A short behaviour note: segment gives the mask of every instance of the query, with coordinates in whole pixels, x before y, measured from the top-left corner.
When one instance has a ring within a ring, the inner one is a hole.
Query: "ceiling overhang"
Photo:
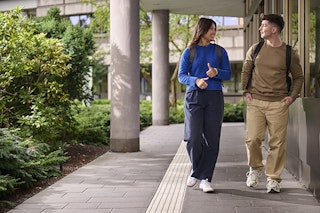
[[[221,16],[240,17],[244,17],[244,1],[242,0],[184,0],[140,0],[140,7],[144,10],[149,12],[156,10],[168,10],[172,13],[178,14],[193,15]]]

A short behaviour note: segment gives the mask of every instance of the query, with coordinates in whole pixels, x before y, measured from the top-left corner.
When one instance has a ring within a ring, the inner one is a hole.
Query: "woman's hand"
[[[210,76],[208,77],[212,78],[218,75],[218,70],[215,68],[211,67],[210,63],[206,64],[208,65],[208,71],[206,72],[207,76]]]
[[[196,84],[200,89],[204,89],[207,88],[208,84],[207,85],[206,80],[210,79],[208,77],[206,78],[196,79]]]

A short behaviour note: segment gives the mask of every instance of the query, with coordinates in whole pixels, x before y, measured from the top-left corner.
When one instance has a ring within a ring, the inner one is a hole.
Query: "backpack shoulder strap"
[[[292,83],[290,76],[289,78],[289,73],[291,61],[291,53],[292,47],[290,45],[286,45],[286,78],[288,93],[290,93],[290,91]]]
[[[287,74],[288,76],[291,62],[291,51],[292,47],[290,45],[286,45],[286,62]]]
[[[220,67],[221,67],[222,59],[222,53],[221,46],[220,46],[216,44],[215,45],[216,51],[218,56],[219,62]]]
[[[255,65],[254,66],[255,60],[261,48],[264,43],[263,39],[262,41],[259,42],[254,51],[252,58],[252,66],[251,71],[248,82],[246,86],[246,88],[247,90],[252,80],[252,77]]]
[[[256,58],[261,48],[264,43],[264,41],[260,41],[256,47],[254,51],[254,52],[252,59],[254,65],[254,63]]]
[[[190,48],[190,55],[189,59],[189,63],[191,66],[195,57],[196,52],[196,48],[195,47],[191,47],[193,48]]]

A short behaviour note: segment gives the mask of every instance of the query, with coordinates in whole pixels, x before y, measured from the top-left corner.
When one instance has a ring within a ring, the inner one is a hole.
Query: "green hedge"
[[[78,103],[77,107],[74,111],[74,117],[77,123],[73,137],[73,142],[76,143],[92,144],[101,145],[106,145],[109,143],[110,129],[110,100],[95,100],[91,106],[86,106],[82,103]]]
[[[224,122],[243,122],[244,120],[243,114],[244,112],[244,108],[245,106],[243,101],[241,100],[239,103],[235,104],[225,103],[224,106]]]
[[[86,106],[81,103],[78,104],[78,109],[74,111],[75,115],[74,116],[78,124],[76,128],[76,133],[74,136],[74,141],[79,143],[94,144],[109,144],[110,128],[110,101],[103,99],[99,99],[92,102],[91,106]],[[224,122],[243,122],[243,114],[244,104],[242,100],[237,104],[225,103],[224,112]],[[152,125],[152,101],[146,100],[140,100],[140,128],[141,130],[146,127]],[[170,107],[169,112],[169,120],[170,124],[180,123],[184,123],[184,103],[182,98],[177,101],[177,109]]]

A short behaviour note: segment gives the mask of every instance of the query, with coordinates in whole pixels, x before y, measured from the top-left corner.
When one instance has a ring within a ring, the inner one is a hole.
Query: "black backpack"
[[[290,76],[289,75],[289,70],[291,62],[291,52],[292,48],[291,46],[287,44],[286,47],[286,78],[288,93],[289,93],[291,88],[292,82],[292,80]],[[248,89],[250,82],[251,84],[252,76],[255,66],[254,63],[257,56],[261,48],[264,43],[264,41],[260,41],[254,51],[254,53],[252,59],[252,65],[251,72],[248,83],[247,84],[246,89]]]

